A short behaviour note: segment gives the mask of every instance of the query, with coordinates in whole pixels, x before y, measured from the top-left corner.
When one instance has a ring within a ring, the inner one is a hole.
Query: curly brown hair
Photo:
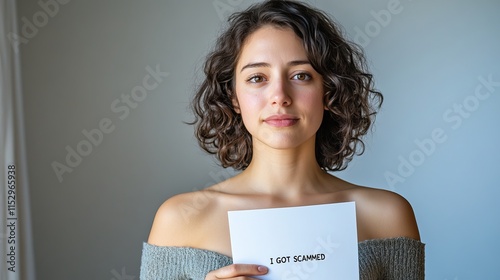
[[[324,98],[325,112],[322,123],[316,135],[316,160],[322,169],[335,171],[345,169],[355,154],[363,154],[365,147],[362,138],[368,131],[383,100],[382,94],[375,90],[372,75],[368,72],[364,55],[360,47],[346,40],[337,24],[325,13],[308,5],[294,1],[270,0],[262,3],[253,5],[244,11],[233,14],[229,19],[229,28],[219,36],[214,49],[207,57],[204,67],[205,78],[195,95],[191,105],[196,119],[191,123],[196,126],[195,134],[201,147],[206,151],[217,156],[223,167],[232,167],[239,170],[244,169],[249,165],[252,158],[252,138],[244,125],[240,114],[236,112],[232,101],[235,97],[234,86],[235,68],[246,38],[256,30],[266,25],[270,25],[283,28],[291,28],[302,41],[312,67],[323,77],[325,94]]]

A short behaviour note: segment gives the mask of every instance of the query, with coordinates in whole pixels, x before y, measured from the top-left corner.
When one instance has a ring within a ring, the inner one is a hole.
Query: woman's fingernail
[[[258,266],[258,271],[261,272],[267,272],[268,268],[267,270],[267,267],[263,266]]]

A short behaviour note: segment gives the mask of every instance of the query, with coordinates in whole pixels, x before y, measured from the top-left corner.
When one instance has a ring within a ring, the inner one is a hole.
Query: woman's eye
[[[312,79],[311,78],[311,76],[309,74],[305,73],[299,73],[295,75],[294,74],[293,79],[298,80],[304,81]]]
[[[257,75],[255,76],[250,77],[247,81],[253,83],[259,83],[264,82],[265,78],[264,80],[264,77]]]

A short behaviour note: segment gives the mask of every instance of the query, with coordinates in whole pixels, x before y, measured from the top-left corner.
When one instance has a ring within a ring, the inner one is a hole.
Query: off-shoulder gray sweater
[[[358,243],[359,262],[360,280],[424,280],[424,244],[419,241],[403,237],[397,238],[368,240]],[[232,264],[232,259],[228,256],[212,251],[187,247],[175,247],[157,246],[144,243],[142,255],[140,276],[140,280],[203,280],[208,272]]]

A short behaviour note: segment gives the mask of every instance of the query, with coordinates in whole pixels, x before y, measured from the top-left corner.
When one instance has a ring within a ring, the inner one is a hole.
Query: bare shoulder
[[[358,227],[360,227],[360,239],[374,239],[398,237],[407,237],[420,240],[420,236],[413,209],[409,202],[399,194],[386,190],[363,187],[359,187],[352,193],[356,202],[358,214]]]
[[[205,190],[198,191],[180,194],[174,196],[165,201],[159,208],[156,213],[148,240],[148,243],[160,246],[191,246],[197,242],[201,235],[198,229],[214,207],[213,191]]]

